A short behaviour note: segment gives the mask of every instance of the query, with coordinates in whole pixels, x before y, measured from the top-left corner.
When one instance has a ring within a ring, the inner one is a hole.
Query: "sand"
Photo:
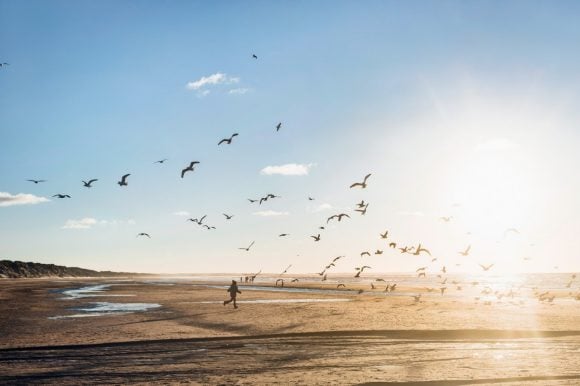
[[[57,383],[61,384],[150,382],[216,384],[352,384],[370,382],[398,382],[425,384],[580,384],[580,302],[560,297],[551,304],[530,299],[523,302],[507,300],[486,305],[469,297],[425,295],[417,304],[410,294],[418,289],[400,289],[396,296],[368,293],[357,295],[354,291],[326,294],[293,293],[241,290],[239,310],[220,303],[227,298],[225,290],[187,281],[171,284],[156,284],[137,279],[129,281],[74,279],[0,280],[0,383]],[[145,312],[77,318],[66,318],[92,302],[151,303],[162,306]],[[64,299],[59,290],[100,283],[114,284],[105,294],[126,296]],[[312,299],[328,301],[305,302]]]

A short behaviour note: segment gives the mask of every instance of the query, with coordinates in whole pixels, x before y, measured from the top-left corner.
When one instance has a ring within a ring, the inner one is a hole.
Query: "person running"
[[[224,306],[229,303],[233,302],[234,308],[238,309],[236,302],[236,297],[238,293],[240,294],[243,292],[239,291],[236,280],[232,280],[232,284],[230,286],[227,290],[228,293],[229,291],[230,296],[230,300],[222,302]]]

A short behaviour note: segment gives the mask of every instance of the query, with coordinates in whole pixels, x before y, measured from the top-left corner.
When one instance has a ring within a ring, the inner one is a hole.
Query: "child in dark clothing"
[[[223,303],[224,307],[225,305],[231,303],[229,302],[233,302],[234,306],[234,308],[238,309],[236,302],[236,297],[238,293],[241,294],[241,291],[238,290],[237,283],[235,280],[232,280],[232,284],[230,286],[227,290],[228,293],[229,291],[230,296],[230,300],[228,301],[224,301]]]

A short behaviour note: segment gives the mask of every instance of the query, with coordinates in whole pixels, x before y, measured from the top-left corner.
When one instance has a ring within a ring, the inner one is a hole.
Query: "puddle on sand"
[[[112,315],[120,315],[138,312],[144,312],[152,309],[161,307],[161,304],[151,303],[122,303],[100,302],[92,302],[83,307],[70,308],[71,310],[82,312],[69,315],[62,315],[50,317],[48,319],[79,318]],[[62,297],[63,300],[73,300],[92,297],[119,297],[136,296],[133,294],[110,294],[106,293],[112,285],[110,284],[95,285],[72,289],[68,289],[61,292],[66,297]]]

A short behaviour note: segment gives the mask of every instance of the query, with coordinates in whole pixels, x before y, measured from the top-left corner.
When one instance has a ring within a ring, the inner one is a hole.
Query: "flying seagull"
[[[354,183],[349,187],[351,188],[359,186],[363,189],[365,189],[367,186],[367,180],[371,175],[372,174],[368,174],[364,177],[363,182],[359,183]]]
[[[315,243],[316,242],[320,241],[320,237],[321,237],[319,233],[317,236],[309,236],[314,239]]]
[[[441,221],[448,222],[453,218],[453,216],[449,216],[447,217],[443,216],[439,218]]]
[[[166,160],[167,162],[167,159],[164,159],[160,160],[153,162],[156,163],[163,164]]]
[[[222,144],[222,143],[231,144],[232,141],[235,136],[238,136],[238,133],[233,133],[229,138],[225,138],[221,140],[218,142],[218,146]]]
[[[26,181],[32,182],[36,184],[44,182],[46,182],[46,180],[39,180],[29,179]]]
[[[282,124],[280,121],[276,126],[276,131],[278,132],[280,129],[282,125]]]
[[[358,271],[354,277],[356,278],[360,277],[360,274],[367,268],[371,269],[370,268],[372,267],[368,266],[364,265],[366,266],[358,267],[354,268]]]
[[[280,236],[278,237],[284,237],[290,235],[286,233],[282,233],[278,235]]]
[[[368,202],[364,207],[364,209],[356,209],[354,210],[361,213],[361,215],[365,215],[368,207],[369,206]]]
[[[246,248],[237,248],[241,250],[249,251],[252,246],[254,245],[255,241],[251,241],[253,242]]]
[[[131,174],[126,174],[122,176],[121,181],[119,181],[117,182],[119,186],[128,186],[127,179]]]
[[[254,59],[258,59],[257,55],[253,54],[252,55],[253,60]]]
[[[140,233],[135,237],[143,236],[147,236],[145,237],[151,238],[151,236],[147,233],[142,233],[144,232]]]
[[[88,181],[89,182],[83,180],[82,182],[83,182],[84,187],[91,188],[92,186],[91,184],[94,182],[98,181],[98,179],[92,179]]]
[[[71,196],[67,194],[56,194],[51,197],[54,197],[61,199],[66,198],[71,198]]]
[[[371,256],[369,252],[367,251],[363,251],[365,252],[361,252],[360,255],[361,258],[366,255],[367,256]]]
[[[316,200],[315,199],[309,196],[308,199],[310,201]]]
[[[286,273],[287,273],[288,269],[292,267],[291,263],[280,275],[282,275]]]
[[[224,217],[225,215],[226,220],[228,220],[232,219],[234,215],[230,215],[223,213]]]
[[[412,254],[418,256],[422,252],[424,252],[427,253],[430,257],[431,255],[430,251],[425,248],[422,248],[421,244],[420,243],[416,249],[416,251]]]
[[[215,226],[211,226],[204,224],[202,226],[209,230],[213,229],[217,229],[216,228]]]
[[[336,257],[331,261],[334,262],[335,262],[340,259],[346,256],[338,256]]]
[[[463,251],[457,252],[461,255],[464,256],[468,256],[470,251],[471,245],[470,245]]]
[[[485,271],[489,271],[489,269],[490,269],[495,265],[493,264],[487,265],[487,266],[480,264],[478,265]]]
[[[1,67],[9,65],[9,63],[3,62],[1,62],[0,64],[0,68]]]
[[[195,165],[201,163],[198,161],[194,161],[190,162],[189,166],[188,166],[181,171],[181,178],[183,178],[186,172],[190,171],[194,171],[194,167]]]
[[[327,217],[327,224],[331,219],[338,218],[336,219],[340,222],[344,216],[345,217],[349,218],[351,217],[347,214],[343,213],[339,214],[337,214],[329,217],[328,219]]]

